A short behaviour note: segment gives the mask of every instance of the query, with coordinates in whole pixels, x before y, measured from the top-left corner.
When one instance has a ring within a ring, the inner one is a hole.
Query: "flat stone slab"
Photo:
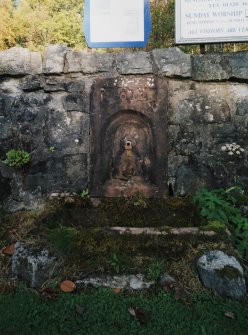
[[[139,235],[143,234],[150,235],[157,235],[161,236],[172,235],[198,235],[211,236],[215,236],[216,232],[209,230],[211,231],[205,231],[200,229],[196,227],[191,227],[173,228],[166,230],[162,230],[158,228],[148,227],[110,227],[106,229],[111,232],[115,232],[122,235],[123,234]]]
[[[156,282],[152,281],[147,281],[145,280],[145,276],[141,274],[136,274],[138,275],[128,275],[112,276],[108,276],[90,277],[80,280],[76,280],[76,285],[91,285],[95,287],[104,287],[113,288],[128,289],[135,290],[146,289],[152,286]]]

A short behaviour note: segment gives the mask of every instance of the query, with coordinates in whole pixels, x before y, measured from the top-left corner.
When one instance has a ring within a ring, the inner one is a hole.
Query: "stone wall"
[[[42,206],[51,194],[78,192],[86,188],[90,181],[90,133],[91,89],[96,79],[105,78],[140,77],[150,75],[166,81],[168,89],[168,99],[166,108],[168,129],[166,129],[169,144],[166,170],[168,175],[168,186],[170,194],[183,195],[192,194],[202,186],[213,187],[221,187],[239,184],[248,189],[248,67],[248,52],[194,56],[186,55],[177,48],[153,50],[152,52],[92,53],[73,51],[61,46],[55,45],[48,47],[44,55],[21,48],[13,48],[0,53],[0,201],[4,202],[5,208],[11,211]],[[26,150],[32,154],[30,162],[25,168],[15,169],[3,163],[7,151],[13,148]]]

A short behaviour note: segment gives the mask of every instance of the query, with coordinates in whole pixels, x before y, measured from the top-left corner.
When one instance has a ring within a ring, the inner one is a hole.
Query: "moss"
[[[222,231],[226,229],[226,225],[220,222],[220,221],[214,220],[216,221],[210,221],[206,224],[208,225],[201,226],[200,229],[205,231],[212,230],[217,232]]]
[[[231,266],[228,265],[223,268],[219,270],[216,271],[220,274],[220,275],[222,278],[226,278],[231,279],[229,280],[235,279],[241,276],[241,275],[238,269],[235,268]]]
[[[170,226],[161,226],[160,228],[159,226],[159,230],[162,232],[165,232],[170,233],[170,231],[172,227]]]
[[[37,223],[41,225],[55,228],[55,223],[67,226],[72,224],[75,226],[94,227],[120,226],[135,227],[151,227],[169,226],[173,227],[194,226],[198,226],[202,225],[201,219],[197,213],[196,209],[188,198],[180,198],[174,197],[166,199],[146,199],[146,207],[136,206],[133,198],[102,199],[101,204],[96,208],[90,206],[85,206],[81,199],[75,199],[75,203],[70,205],[64,204],[62,200],[54,206],[52,206],[50,212],[46,209],[46,213],[40,216]],[[80,200],[82,204],[80,206]]]

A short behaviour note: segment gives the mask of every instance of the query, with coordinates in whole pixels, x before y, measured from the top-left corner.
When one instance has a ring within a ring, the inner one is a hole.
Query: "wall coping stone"
[[[234,53],[213,54],[209,54],[194,56],[192,56],[192,79],[199,81],[210,81],[235,80],[248,80],[248,51],[243,51]]]
[[[196,81],[248,81],[248,51],[244,51],[232,53],[197,55],[192,55],[186,54],[176,47],[164,49],[156,49],[149,52],[140,51],[136,52],[105,53],[99,52],[74,51],[64,46],[56,44],[48,46],[43,55],[43,60],[40,52],[33,52],[27,49],[19,47],[14,47],[0,52],[0,76],[40,74],[58,74],[78,72],[85,74],[108,73],[112,74],[128,75],[157,74],[164,77],[185,79],[190,78]]]
[[[42,60],[41,53],[37,52],[32,52],[27,49],[19,47],[14,47],[0,52],[0,75],[19,75],[38,74],[42,74]]]

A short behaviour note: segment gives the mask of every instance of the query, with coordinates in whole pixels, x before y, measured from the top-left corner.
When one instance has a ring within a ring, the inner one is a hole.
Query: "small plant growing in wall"
[[[12,167],[16,168],[20,168],[25,165],[30,161],[30,154],[27,152],[23,150],[19,150],[11,149],[6,153],[6,158],[3,162],[9,166]]]
[[[54,146],[51,146],[51,148],[50,146],[48,150],[51,152],[55,152],[56,150]]]
[[[80,194],[81,198],[85,199],[89,199],[90,195],[89,193],[89,189],[87,188],[83,190]]]

